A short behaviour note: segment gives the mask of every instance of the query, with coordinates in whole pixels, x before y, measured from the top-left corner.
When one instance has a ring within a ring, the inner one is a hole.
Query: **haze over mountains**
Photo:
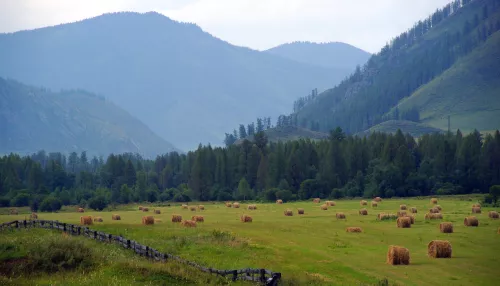
[[[200,143],[222,144],[224,132],[233,128],[236,123],[252,121],[261,116],[276,116],[290,110],[294,99],[309,93],[312,88],[323,90],[334,85],[354,70],[355,66],[329,64],[321,66],[298,62],[267,52],[261,52],[232,45],[203,32],[197,25],[175,22],[159,13],[122,13],[108,14],[79,22],[34,30],[0,35],[0,76],[17,80],[27,84],[47,87],[55,90],[81,88],[104,96],[142,121],[159,135],[183,150],[193,149]]]

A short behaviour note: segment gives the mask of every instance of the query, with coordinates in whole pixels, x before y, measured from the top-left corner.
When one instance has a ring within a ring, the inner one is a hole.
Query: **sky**
[[[344,42],[358,47],[372,53],[378,52],[385,43],[402,32],[412,27],[415,22],[428,16],[452,0],[271,0],[0,0],[0,33],[31,29],[71,22],[93,17],[109,12],[128,11],[145,12],[156,11],[178,21],[196,23],[205,31],[219,38],[235,45],[248,47],[259,50],[265,50],[284,43],[299,41],[324,42]]]

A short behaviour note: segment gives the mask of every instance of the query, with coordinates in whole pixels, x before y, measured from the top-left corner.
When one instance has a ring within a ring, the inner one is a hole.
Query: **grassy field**
[[[364,131],[355,135],[362,136],[369,136],[371,133],[375,132],[392,133],[396,133],[399,128],[404,134],[408,133],[414,137],[419,137],[425,134],[434,133],[440,133],[444,131],[441,129],[435,128],[425,124],[410,121],[402,120],[389,120],[376,125]]]
[[[107,212],[85,212],[86,216],[103,216],[105,222],[93,224],[93,228],[134,239],[142,243],[202,264],[220,269],[247,268],[265,268],[282,273],[285,284],[304,285],[373,285],[386,278],[391,285],[495,285],[498,281],[498,264],[500,260],[500,234],[496,233],[500,225],[500,220],[488,219],[488,211],[494,209],[483,207],[482,214],[476,214],[480,223],[479,227],[464,227],[463,220],[471,211],[471,206],[478,197],[458,197],[439,198],[439,204],[443,209],[444,221],[453,222],[455,230],[452,234],[439,233],[439,221],[424,221],[424,215],[430,207],[429,198],[383,200],[376,209],[368,206],[368,216],[358,215],[359,200],[338,200],[336,206],[324,211],[312,202],[299,202],[280,204],[257,204],[258,210],[246,210],[246,203],[238,209],[225,207],[222,203],[205,203],[206,210],[193,212],[176,206],[159,208],[163,214],[153,216],[163,221],[152,226],[141,225],[142,212],[138,211],[136,205],[122,206],[118,210]],[[377,214],[381,212],[397,213],[400,204],[418,208],[415,225],[408,229],[397,229],[395,221],[376,221]],[[449,240],[453,247],[453,259],[432,259],[427,256],[427,243],[434,239]],[[407,266],[392,266],[385,263],[388,245],[400,245],[409,249],[412,263]],[[189,218],[195,214],[205,215],[205,223],[199,223],[196,228],[185,228],[169,221],[173,213]],[[40,219],[54,219],[70,223],[79,223],[80,213],[72,212],[40,213]],[[0,215],[0,222],[24,218],[26,214],[15,215]],[[355,226],[363,228],[363,233],[345,233],[345,227]],[[253,218],[253,223],[242,223],[239,219],[240,214],[250,214]],[[0,233],[0,241],[12,236],[19,238],[19,234],[13,233]],[[335,212],[345,212],[347,220],[336,220]],[[122,221],[111,221],[111,213],[120,213]],[[292,217],[283,216],[283,211],[288,208],[295,210]],[[296,208],[305,208],[305,216],[297,215]],[[120,261],[132,254],[115,254]],[[35,230],[37,235],[51,232],[46,230]],[[136,257],[137,263],[152,264]],[[162,269],[162,265],[155,264],[155,268]],[[206,277],[201,275],[197,283]],[[32,230],[23,234],[28,237]],[[124,275],[121,282],[128,281]],[[114,252],[128,252],[118,249]],[[56,275],[56,280],[64,279]],[[113,270],[117,265],[110,265]]]

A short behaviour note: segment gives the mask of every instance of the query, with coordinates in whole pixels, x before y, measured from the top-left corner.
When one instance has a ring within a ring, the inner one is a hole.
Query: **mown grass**
[[[425,221],[424,216],[430,207],[429,198],[383,200],[377,208],[368,207],[369,216],[358,216],[359,200],[341,200],[327,211],[320,210],[319,205],[311,202],[294,202],[281,205],[271,204],[257,204],[258,210],[246,210],[246,203],[240,209],[228,208],[221,203],[205,204],[205,211],[182,210],[180,206],[160,207],[162,214],[154,215],[151,210],[149,214],[164,221],[149,227],[141,225],[141,217],[145,214],[137,210],[137,206],[121,207],[121,211],[99,212],[86,212],[85,215],[98,215],[104,217],[104,223],[93,224],[92,228],[103,230],[110,233],[123,235],[166,252],[172,253],[204,265],[221,269],[258,268],[268,268],[282,273],[285,285],[339,285],[375,285],[386,278],[391,285],[405,285],[454,284],[495,285],[497,281],[497,266],[500,261],[498,254],[500,250],[498,229],[500,225],[500,220],[489,219],[487,213],[491,208],[483,207],[483,214],[476,214],[481,224],[476,228],[468,228],[463,225],[464,216],[470,215],[472,203],[477,202],[477,197],[460,197],[438,198],[443,209],[444,221],[453,222],[455,233],[445,234],[439,232],[439,221]],[[415,225],[408,229],[398,229],[394,220],[376,221],[377,214],[381,212],[397,213],[400,204],[418,208]],[[453,259],[431,259],[427,257],[427,243],[435,239],[449,240],[453,246]],[[407,266],[392,266],[385,263],[388,245],[399,245],[409,248],[411,256],[411,264]],[[200,213],[205,216],[205,223],[198,223],[197,228],[185,228],[169,221],[172,213],[181,214],[185,219]],[[56,219],[70,223],[79,223],[80,213],[63,213],[39,214],[41,219]],[[127,261],[118,259],[103,268],[114,273],[125,267]],[[363,233],[345,233],[345,227],[356,226],[363,228]],[[253,223],[242,223],[239,219],[240,214],[250,214],[253,218]],[[16,216],[0,215],[1,222],[25,216],[21,214]],[[347,215],[347,220],[338,220],[334,217],[337,210]],[[119,212],[122,221],[111,221],[111,214]],[[295,210],[292,217],[284,216],[283,211],[288,208]],[[147,270],[151,263],[135,257]],[[297,215],[296,208],[305,208],[306,215]],[[98,271],[97,279],[104,279],[109,276]],[[125,256],[132,255],[124,250],[115,250]],[[119,275],[123,282],[131,276]],[[40,235],[47,230],[38,230],[36,234]],[[151,264],[162,270],[163,265]],[[128,274],[134,271],[124,270]],[[57,276],[50,279],[61,279]],[[177,273],[165,271],[161,273]]]

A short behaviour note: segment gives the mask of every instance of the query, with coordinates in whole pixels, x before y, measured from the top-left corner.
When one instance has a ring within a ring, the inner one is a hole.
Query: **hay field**
[[[237,269],[249,267],[260,267],[282,272],[285,284],[303,285],[360,284],[369,285],[387,279],[391,285],[427,285],[431,284],[448,285],[495,285],[498,281],[498,266],[500,262],[500,236],[497,232],[500,226],[500,220],[488,218],[488,212],[497,209],[483,207],[480,214],[473,214],[479,219],[479,227],[464,227],[464,218],[471,215],[472,205],[477,199],[449,197],[439,199],[438,203],[442,208],[443,219],[425,221],[424,216],[432,206],[428,198],[416,199],[400,199],[382,200],[376,208],[362,206],[368,210],[368,215],[359,216],[360,200],[336,200],[336,206],[329,206],[327,211],[319,209],[323,203],[304,202],[257,204],[257,210],[247,210],[247,203],[240,203],[241,208],[228,208],[222,203],[204,203],[205,209],[193,211],[176,206],[155,208],[161,210],[161,214],[153,214],[154,206],[150,206],[148,214],[138,210],[138,205],[123,206],[109,212],[94,212],[86,210],[84,215],[99,216],[104,219],[104,223],[95,223],[90,227],[130,238],[165,252],[176,254],[204,265],[222,269]],[[398,228],[395,220],[377,221],[377,215],[382,212],[396,214],[402,203],[409,208],[416,207],[415,222],[410,228]],[[453,245],[452,259],[434,259],[427,256],[427,244],[433,240],[447,240]],[[410,253],[410,265],[394,266],[385,263],[389,245],[406,247]],[[76,212],[39,213],[40,219],[51,219],[78,224],[82,214]],[[202,215],[205,220],[190,228],[171,222],[171,214],[180,214],[184,220],[190,220],[193,215]],[[453,222],[453,233],[440,233],[440,222]],[[143,225],[140,220],[146,214],[162,221],[153,225]],[[0,222],[23,218],[28,215],[21,211],[19,215],[0,215]],[[240,216],[244,214],[250,215],[254,220],[250,223],[241,223]],[[361,227],[363,232],[347,233],[346,227]],[[346,219],[335,219],[337,211],[346,214]],[[284,216],[285,209],[293,209],[293,216]],[[112,214],[119,214],[122,220],[111,220]],[[297,208],[304,209],[305,215],[297,215]]]

